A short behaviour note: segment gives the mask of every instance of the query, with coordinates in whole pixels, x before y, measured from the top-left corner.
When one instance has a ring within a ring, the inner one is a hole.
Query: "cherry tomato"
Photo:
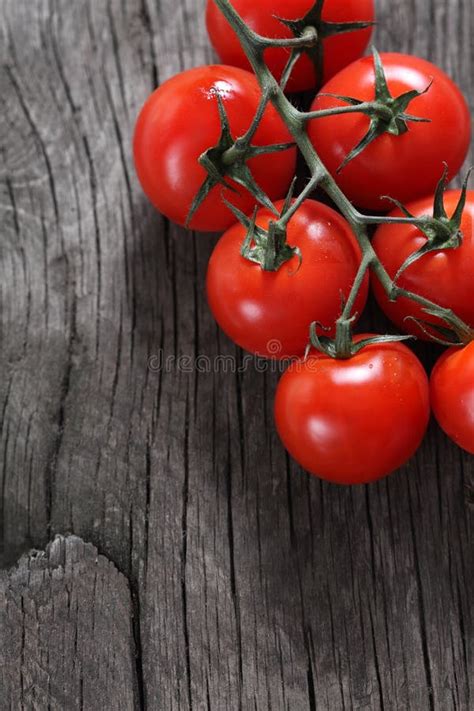
[[[439,425],[454,442],[467,451],[474,455],[474,341],[463,348],[456,347],[448,349],[437,362],[431,376],[430,387],[432,408]]]
[[[275,16],[291,20],[303,18],[314,5],[314,0],[259,0],[255,2],[251,0],[232,0],[232,5],[248,25],[255,31],[263,36],[273,38],[290,38],[294,36],[290,29],[281,22]],[[371,37],[371,27],[334,36],[324,40],[324,71],[323,82],[327,80],[363,54]],[[213,0],[208,0],[206,18],[208,31],[212,44],[223,62],[248,69],[249,64],[238,39],[222,13]],[[322,15],[323,20],[335,23],[362,21],[370,22],[374,20],[374,0],[325,0]],[[287,87],[288,91],[304,91],[315,87],[317,82],[314,65],[308,55],[303,55],[295,66]],[[285,48],[270,48],[265,51],[265,61],[275,77],[280,80],[289,57],[289,50]]]
[[[239,224],[233,226],[221,237],[212,254],[207,271],[207,293],[209,305],[218,324],[233,341],[246,350],[264,357],[285,358],[303,354],[309,340],[309,325],[316,320],[332,333],[334,324],[341,312],[342,297],[348,296],[361,260],[360,250],[349,225],[340,215],[330,208],[313,200],[306,200],[289,221],[287,239],[289,244],[300,249],[302,259],[300,267],[296,254],[276,271],[264,271],[261,266],[241,256],[240,250],[246,234],[245,228]],[[268,209],[262,209],[257,216],[256,223],[265,229],[274,216]],[[367,297],[367,280],[359,293],[354,310],[359,313],[363,310]],[[282,209],[283,201],[275,203],[278,210]]]
[[[215,65],[195,68],[181,73],[167,81],[150,96],[139,115],[134,135],[134,156],[137,173],[145,193],[158,210],[175,222],[184,226],[191,204],[208,174],[197,161],[201,154],[218,143],[221,129],[216,92],[221,96],[234,139],[244,134],[254,118],[261,95],[257,80],[249,72],[233,67]],[[190,225],[192,229],[213,231],[224,230],[236,220],[222,201],[222,194],[243,211],[250,213],[256,201],[248,191],[234,184],[241,194],[237,195],[219,185],[215,186],[195,214]],[[248,165],[256,181],[272,200],[284,197],[294,174],[296,157],[296,150],[292,148],[283,152],[259,156],[250,160]],[[273,107],[269,105],[252,142],[257,146],[291,142],[291,136]]]
[[[275,406],[276,426],[283,444],[295,460],[309,472],[323,479],[340,484],[356,484],[372,482],[389,474],[401,466],[415,453],[423,438],[429,419],[429,388],[427,375],[415,355],[403,344],[398,342],[365,346],[358,354],[347,360],[336,360],[315,351],[306,360],[293,363],[283,375],[277,387]],[[356,340],[367,337],[359,335]]]
[[[401,274],[397,281],[399,287],[418,294],[443,307],[452,309],[457,315],[469,325],[474,326],[474,191],[468,191],[460,229],[463,235],[462,243],[458,248],[429,252],[412,264]],[[409,256],[425,245],[427,239],[423,233],[411,224],[384,224],[377,229],[373,242],[374,249],[392,279]],[[420,304],[400,297],[396,302],[391,302],[386,295],[378,279],[374,276],[372,280],[373,291],[379,304],[385,313],[401,330],[426,340],[427,334],[411,319],[406,320],[409,316],[442,325],[443,322],[426,314]],[[416,217],[432,214],[433,197],[428,197],[407,205],[410,212]],[[445,208],[449,217],[453,214],[460,197],[460,190],[450,190],[445,193]],[[391,214],[399,216],[403,214],[397,209]]]
[[[337,174],[338,167],[369,130],[369,116],[359,113],[338,115],[312,120],[308,127],[310,138],[321,158],[347,197],[361,208],[381,211],[390,209],[392,204],[379,198],[386,195],[405,203],[433,193],[446,161],[450,179],[457,174],[467,154],[470,143],[470,118],[468,106],[461,92],[448,76],[434,65],[422,59],[402,54],[382,53],[381,57],[390,92],[394,98],[412,89],[423,91],[433,82],[428,91],[410,102],[407,113],[429,119],[429,123],[407,122],[408,131],[400,135],[385,133],[377,138]],[[348,96],[365,101],[373,101],[375,94],[374,62],[372,57],[365,57],[345,68],[325,85],[313,103],[312,110],[320,110],[345,105],[339,100],[321,94],[328,93]]]

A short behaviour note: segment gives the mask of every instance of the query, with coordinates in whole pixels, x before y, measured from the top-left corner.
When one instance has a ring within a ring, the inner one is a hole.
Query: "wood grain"
[[[130,711],[139,708],[138,682],[135,673],[131,594],[126,578],[90,544],[85,544],[74,535],[66,538],[57,536],[44,552],[34,551],[23,557],[9,575],[0,572],[0,685],[2,709],[49,709],[53,711],[63,711],[67,709],[118,708]]]
[[[453,447],[434,425],[418,455],[400,472],[375,486],[341,489],[311,479],[286,458],[272,425],[272,398],[278,374],[249,367],[243,372],[158,371],[148,365],[157,354],[243,358],[214,325],[206,305],[202,281],[215,236],[185,233],[152,211],[136,183],[131,157],[131,135],[138,110],[153,87],[180,70],[213,60],[202,19],[204,0],[2,0],[1,12],[0,138],[1,406],[0,551],[5,567],[31,546],[42,547],[57,533],[73,533],[91,543],[118,568],[100,559],[100,575],[90,560],[91,547],[83,546],[85,579],[62,565],[60,591],[72,581],[81,616],[69,616],[63,601],[56,628],[51,617],[37,618],[39,641],[27,649],[27,669],[36,669],[45,655],[72,655],[59,670],[63,709],[140,708],[163,711],[342,711],[346,709],[469,711],[468,645],[472,637],[469,586],[472,582],[468,488],[472,495],[473,458]],[[377,47],[417,53],[436,61],[459,82],[472,104],[474,12],[470,0],[380,0],[378,10]],[[77,698],[77,661],[90,647],[75,651],[70,636],[84,633],[96,611],[102,610],[102,634],[94,637],[98,673],[90,687],[97,696]],[[26,576],[32,560],[25,559],[1,580],[15,600],[20,595],[52,605],[51,562],[41,574],[40,594]],[[4,671],[8,692],[0,708],[54,708],[54,697],[31,701],[18,695],[18,663]],[[5,655],[18,661],[18,641],[27,627],[21,614],[9,620],[10,601],[0,629]],[[107,600],[120,600],[120,615],[104,610],[92,587],[98,574]],[[101,671],[107,663],[119,678],[120,707]],[[110,635],[117,624],[116,650],[120,658],[110,657]],[[429,363],[436,351],[420,349]],[[66,538],[61,557],[70,555]]]

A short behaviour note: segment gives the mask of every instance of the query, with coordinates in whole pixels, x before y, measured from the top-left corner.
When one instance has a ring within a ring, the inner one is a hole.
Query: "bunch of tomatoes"
[[[460,446],[474,454],[474,339],[474,191],[445,189],[445,184],[460,171],[470,146],[470,114],[462,92],[442,70],[421,58],[392,52],[362,56],[368,45],[374,19],[373,0],[208,0],[206,18],[210,39],[223,64],[193,68],[166,81],[148,99],[138,117],[133,143],[137,175],[148,198],[167,218],[196,230],[222,232],[209,261],[206,286],[209,306],[220,327],[239,346],[259,356],[290,360],[275,393],[276,428],[288,452],[310,473],[339,484],[367,483],[384,477],[404,464],[419,447],[428,425],[431,407],[442,428]],[[360,271],[365,255],[348,215],[310,197],[311,181],[298,199],[293,196],[298,148],[311,146],[325,170],[314,184],[336,186],[357,210],[377,212],[371,248],[397,289],[419,295],[456,314],[466,325],[462,343],[448,348],[437,363],[429,379],[419,360],[401,340],[363,335],[353,336],[350,352],[338,350],[338,325],[344,303],[351,300],[353,325],[364,309],[370,286],[381,308],[402,332],[426,339],[447,332],[441,319],[407,296],[394,299],[372,273]],[[295,142],[294,121],[301,120],[302,111],[278,112],[275,101],[262,101],[262,77],[274,76],[272,91],[290,96],[294,104],[305,100],[294,92],[313,92],[303,138]],[[241,41],[243,32],[257,49],[256,79]],[[223,11],[231,4],[235,22]]]

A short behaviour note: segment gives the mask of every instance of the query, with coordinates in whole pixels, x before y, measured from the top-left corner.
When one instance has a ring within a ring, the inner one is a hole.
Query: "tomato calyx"
[[[444,322],[446,326],[440,324],[436,324],[426,320],[410,316],[405,319],[414,321],[427,337],[431,340],[441,345],[449,347],[463,347],[474,340],[474,330],[470,327],[454,314],[451,310],[440,307],[434,308],[422,308],[424,313]]]
[[[448,179],[448,166],[445,165],[443,174],[437,186],[434,198],[433,214],[420,217],[416,217],[403,205],[398,201],[385,195],[383,199],[389,200],[395,204],[406,217],[410,218],[427,240],[425,244],[418,250],[412,253],[403,263],[394,277],[395,284],[403,272],[411,265],[425,255],[431,252],[458,248],[462,244],[463,234],[461,230],[461,223],[466,202],[468,183],[472,169],[469,170],[463,183],[458,203],[452,215],[448,216],[445,207],[444,200]]]
[[[430,119],[420,117],[407,113],[408,106],[413,100],[429,91],[431,83],[422,92],[414,89],[395,97],[390,92],[387,82],[381,58],[376,48],[372,47],[375,75],[375,97],[373,102],[366,102],[352,97],[333,94],[320,94],[320,96],[331,96],[349,105],[347,112],[359,107],[360,112],[369,116],[370,120],[369,129],[360,141],[349,153],[337,169],[338,174],[370,144],[380,136],[386,133],[396,136],[406,133],[409,129],[408,122],[430,123]],[[317,118],[318,112],[306,116]],[[320,112],[320,115],[333,113],[330,111]],[[335,108],[334,113],[345,113]]]
[[[221,127],[221,133],[217,144],[201,154],[198,161],[208,174],[194,199],[186,219],[186,226],[188,227],[194,215],[214,187],[220,185],[235,193],[239,191],[230,183],[229,179],[248,190],[260,204],[275,212],[273,204],[270,199],[256,182],[247,164],[248,160],[265,154],[284,151],[294,147],[294,142],[264,146],[254,146],[251,142],[259,125],[266,107],[270,99],[271,91],[269,90],[263,94],[259,107],[250,127],[244,135],[236,139],[232,135],[228,119],[222,99],[218,91],[214,92],[217,102]]]
[[[356,341],[353,339],[353,326],[356,316],[348,318],[341,316],[336,322],[336,334],[334,339],[318,334],[318,329],[325,330],[323,326],[317,322],[313,322],[310,327],[310,338],[305,357],[307,357],[311,349],[314,348],[332,359],[341,360],[347,360],[356,355],[367,346],[372,345],[406,341],[415,338],[410,335],[376,335]]]
[[[287,221],[285,217],[291,206],[295,181],[293,181],[278,220],[270,220],[267,230],[256,224],[257,207],[251,219],[241,211],[223,198],[228,207],[247,231],[241,249],[241,256],[249,261],[256,263],[265,271],[278,271],[282,265],[297,256],[299,261],[298,270],[302,260],[300,248],[290,246],[287,241]]]
[[[292,66],[302,54],[306,54],[313,64],[318,83],[322,82],[324,70],[324,49],[323,40],[336,35],[366,29],[374,25],[374,22],[367,21],[345,22],[336,23],[323,20],[322,16],[325,0],[316,0],[314,4],[304,16],[298,19],[289,20],[278,16],[274,16],[291,31],[295,38],[307,38],[307,45],[293,49],[287,66]],[[282,75],[286,78],[286,70]]]

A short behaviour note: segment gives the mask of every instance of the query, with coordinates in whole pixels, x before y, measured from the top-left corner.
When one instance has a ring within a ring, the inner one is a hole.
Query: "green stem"
[[[428,226],[431,222],[432,218],[428,216],[423,217],[419,217],[415,219],[409,217],[397,216],[368,216],[359,213],[358,218],[362,223],[367,225],[376,224],[413,224],[417,226]]]
[[[316,45],[318,41],[318,34],[316,28],[308,26],[300,37],[286,38],[278,39],[268,38],[258,35],[253,36],[257,48],[260,50],[272,47],[276,47],[296,49],[301,48],[312,47]]]
[[[270,99],[271,90],[265,90],[262,95],[256,114],[251,124],[246,133],[235,141],[234,145],[225,152],[222,156],[222,161],[224,165],[230,165],[246,151],[250,145],[253,138],[260,124]]]
[[[366,272],[369,267],[373,270],[390,299],[395,300],[400,297],[408,298],[430,309],[440,309],[439,305],[421,296],[397,287],[383,266],[373,248],[367,233],[367,224],[397,223],[422,224],[424,218],[417,218],[365,216],[356,209],[341,190],[317,154],[305,130],[306,120],[339,113],[361,112],[361,107],[374,109],[374,101],[352,107],[339,107],[325,111],[308,113],[300,112],[292,105],[275,79],[263,59],[263,50],[267,47],[300,47],[305,45],[291,40],[269,40],[258,35],[247,26],[228,0],[214,0],[236,33],[255,73],[264,95],[268,95],[275,108],[287,126],[300,150],[311,172],[313,184],[319,184],[336,205],[351,226],[362,252],[362,261],[341,320],[348,321]],[[448,314],[452,323],[458,323],[460,328],[468,330],[468,326],[451,311],[444,309],[444,313]],[[290,217],[310,191],[305,189],[303,199],[298,199],[289,207]],[[282,216],[278,222],[279,226],[284,226],[289,218]]]
[[[281,228],[285,228],[291,218],[305,200],[315,189],[322,176],[320,173],[314,173],[306,186],[298,196],[281,216],[277,222],[277,225]]]
[[[337,115],[355,113],[377,114],[384,118],[389,120],[394,117],[389,108],[378,102],[374,101],[372,102],[365,102],[355,105],[336,107],[309,112],[302,112],[300,115],[304,121],[312,120]]]
[[[283,92],[287,85],[288,81],[295,66],[298,61],[301,57],[303,51],[293,50],[287,63],[280,80],[280,87]]]
[[[348,320],[351,318],[355,302],[367,273],[372,263],[372,255],[365,253],[362,258],[360,265],[349,295],[340,318],[343,320]]]

